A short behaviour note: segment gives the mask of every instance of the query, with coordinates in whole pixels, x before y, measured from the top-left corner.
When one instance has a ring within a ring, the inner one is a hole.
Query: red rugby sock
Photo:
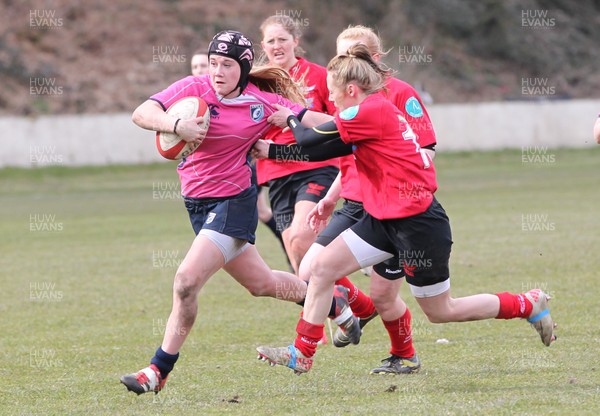
[[[411,318],[411,313],[407,307],[405,314],[393,321],[383,321],[385,327],[389,334],[391,345],[390,353],[399,357],[406,358],[412,357],[415,353],[412,341]]]
[[[295,340],[294,345],[305,357],[312,357],[316,352],[318,341],[323,338],[324,330],[324,324],[318,325],[309,323],[303,319],[300,319],[297,325],[296,331],[298,335]]]
[[[531,313],[533,306],[530,301],[526,298],[524,294],[513,294],[508,292],[496,293],[496,295],[500,301],[500,307],[496,319],[503,319],[524,318],[528,317]]]
[[[349,289],[348,297],[350,306],[354,315],[360,318],[366,318],[370,316],[375,312],[375,308],[371,298],[355,286],[347,277],[343,277],[335,282],[335,284],[340,285],[348,289]]]

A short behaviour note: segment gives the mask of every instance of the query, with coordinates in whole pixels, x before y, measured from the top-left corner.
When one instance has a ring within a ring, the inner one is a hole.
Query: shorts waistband
[[[363,203],[361,202],[356,201],[348,199],[345,199],[345,202],[349,205],[355,206],[358,207],[363,207]]]
[[[195,205],[205,205],[220,202],[232,198],[230,197],[225,197],[203,198],[198,198],[183,196],[184,201]]]

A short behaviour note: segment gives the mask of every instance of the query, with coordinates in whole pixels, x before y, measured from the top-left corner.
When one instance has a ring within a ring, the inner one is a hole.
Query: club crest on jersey
[[[254,122],[258,122],[262,120],[264,116],[264,108],[263,104],[252,104],[250,107],[250,113],[251,117]]]
[[[349,107],[340,112],[339,117],[343,120],[352,120],[358,114],[359,106],[357,105],[355,106]]]
[[[405,105],[405,109],[408,114],[414,118],[418,118],[423,116],[424,115],[422,106],[420,104],[418,100],[413,96],[412,96],[406,101]]]
[[[210,118],[213,119],[218,119],[220,115],[219,111],[216,109],[220,109],[218,105],[209,103],[208,105],[207,103],[210,113]]]

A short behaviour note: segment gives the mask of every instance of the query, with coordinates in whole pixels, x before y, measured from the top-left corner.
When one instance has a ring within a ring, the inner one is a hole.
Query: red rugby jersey
[[[436,144],[436,138],[432,123],[419,95],[415,89],[409,84],[401,80],[390,77],[385,84],[387,92],[382,92],[386,98],[402,112],[417,137],[417,141],[421,147]],[[340,159],[340,168],[342,172],[342,190],[340,196],[346,199],[350,199],[356,201],[362,201],[362,194],[354,161],[354,157],[351,155]]]
[[[346,109],[336,116],[336,123],[343,141],[354,145],[354,153],[365,210],[374,217],[378,219],[404,218],[424,212],[432,202],[433,194],[437,189],[435,170],[431,159],[421,148],[414,133],[399,110],[381,94],[371,94],[359,105]]]

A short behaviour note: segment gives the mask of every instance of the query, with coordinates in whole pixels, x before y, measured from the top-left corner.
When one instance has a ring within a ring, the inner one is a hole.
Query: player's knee
[[[294,261],[296,265],[300,265],[303,258],[310,247],[313,241],[308,241],[299,236],[300,237],[292,237],[289,241],[290,253],[288,253],[289,257]]]
[[[194,299],[200,289],[198,281],[196,277],[189,273],[183,270],[178,270],[175,276],[173,289],[175,294],[179,299],[184,300]]]
[[[327,282],[336,280],[336,275],[335,270],[333,270],[327,259],[322,256],[316,256],[312,261],[310,266],[311,276],[311,284],[317,284],[321,282]]]
[[[306,264],[303,260],[300,264],[298,273],[298,277],[302,280],[306,282],[308,282],[311,278],[311,268],[310,264]]]
[[[378,311],[384,311],[392,307],[396,301],[398,296],[395,292],[389,291],[376,290],[376,292],[372,288],[369,294],[374,305]]]

